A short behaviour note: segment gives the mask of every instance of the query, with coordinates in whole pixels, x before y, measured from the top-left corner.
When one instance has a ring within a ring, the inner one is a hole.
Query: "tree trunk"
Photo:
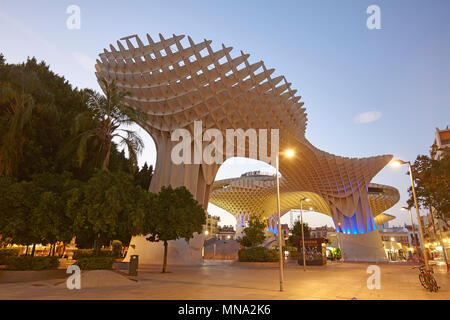
[[[100,250],[101,244],[100,237],[100,233],[98,233],[97,238],[95,241],[95,245],[94,252],[95,250],[95,255],[98,256],[100,255]]]
[[[167,259],[168,247],[168,243],[165,239],[164,244],[164,254],[163,267],[163,271],[161,272],[166,273],[167,269]]]
[[[109,165],[109,162],[111,150],[111,143],[109,143],[107,147],[107,152],[104,160],[102,166],[101,170],[103,171],[107,169]]]
[[[52,252],[52,256],[56,255],[55,254],[56,247],[56,243],[54,243],[53,246]]]
[[[61,251],[59,257],[62,258],[64,258],[64,254],[66,245],[67,244],[63,243],[62,253]]]
[[[26,249],[25,256],[29,255],[28,254],[28,246],[27,244]]]
[[[98,232],[96,240],[95,238],[94,241],[94,255],[97,256],[99,255],[100,251],[100,232],[99,234]]]
[[[33,244],[31,256],[34,257],[35,253],[35,250],[36,244]]]
[[[50,257],[51,255],[53,244],[50,244],[50,246],[49,251],[47,256]]]

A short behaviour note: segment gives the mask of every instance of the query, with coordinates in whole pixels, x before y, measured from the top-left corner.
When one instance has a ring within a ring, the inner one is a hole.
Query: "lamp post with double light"
[[[412,169],[410,161],[405,161],[397,159],[391,162],[391,166],[395,167],[399,167],[401,165],[407,164],[409,169],[410,180],[411,184],[414,202],[414,203],[416,210],[419,229],[419,232],[421,240],[421,247],[423,254],[426,270],[430,270],[429,265],[427,254],[425,252],[423,243],[424,239],[423,229],[420,217],[420,213],[417,201],[415,189],[413,176]]]
[[[306,267],[305,252],[304,232],[303,214],[302,205],[303,201],[309,201],[310,199],[305,197],[300,199],[300,206],[301,222],[302,240],[302,247],[303,263],[303,267],[304,271],[306,271]]]
[[[276,158],[276,177],[277,199],[277,205],[278,227],[278,236],[279,258],[279,275],[280,287],[280,291],[283,291],[283,283],[284,279],[283,268],[283,262],[284,262],[282,246],[282,235],[281,224],[280,201],[279,178],[279,157],[280,153],[278,151]],[[294,151],[292,150],[288,150],[284,153],[286,157],[293,157],[294,155]]]

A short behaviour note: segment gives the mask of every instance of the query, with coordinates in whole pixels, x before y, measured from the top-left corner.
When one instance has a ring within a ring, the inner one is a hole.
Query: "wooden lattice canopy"
[[[308,192],[319,197],[323,212],[328,212],[336,223],[343,226],[341,231],[348,233],[365,233],[375,229],[373,211],[377,207],[369,204],[369,182],[393,157],[386,155],[367,158],[349,158],[333,155],[315,148],[305,137],[307,118],[301,98],[283,75],[274,75],[274,69],[267,68],[262,61],[251,62],[245,53],[232,54],[232,48],[223,45],[217,50],[213,50],[210,39],[196,43],[189,37],[185,40],[183,35],[175,35],[166,39],[160,34],[157,42],[148,35],[146,44],[136,35],[123,38],[99,55],[96,67],[96,76],[116,81],[120,90],[131,92],[126,103],[146,112],[148,118],[142,125],[154,138],[158,152],[155,173],[149,190],[158,191],[163,185],[186,186],[203,205],[206,209],[219,165],[174,165],[170,160],[170,151],[174,144],[170,142],[170,135],[175,129],[186,128],[192,132],[194,121],[201,120],[204,128],[217,128],[223,132],[227,129],[280,129],[280,150],[294,149],[295,157],[291,159],[280,157],[281,189],[284,195],[302,192]]]

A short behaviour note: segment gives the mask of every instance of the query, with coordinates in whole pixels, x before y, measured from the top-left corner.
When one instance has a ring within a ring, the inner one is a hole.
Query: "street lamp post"
[[[300,199],[300,204],[301,222],[302,240],[302,244],[303,262],[303,267],[304,271],[306,271],[306,267],[305,252],[304,234],[304,229],[303,216],[302,203],[303,201],[307,201],[311,200],[307,198],[304,198]]]
[[[393,166],[398,166],[406,164],[408,164],[410,179],[411,184],[412,188],[414,203],[416,210],[418,222],[419,230],[421,241],[421,248],[423,253],[426,270],[429,270],[429,264],[427,255],[424,249],[424,243],[423,245],[424,240],[423,229],[422,224],[420,218],[420,213],[417,201],[413,178],[412,169],[410,161],[394,160],[392,163]]]
[[[278,235],[279,257],[279,273],[280,287],[280,291],[283,291],[283,277],[284,279],[283,270],[283,257],[282,246],[281,225],[280,203],[279,178],[279,154],[278,152],[276,159],[276,177],[277,199],[277,204],[278,226]]]
[[[280,201],[279,178],[279,155],[280,153],[278,151],[276,158],[276,177],[277,199],[277,205],[278,227],[278,235],[279,257],[279,275],[280,287],[280,291],[283,291],[283,283],[284,279],[283,266],[284,258],[283,260],[282,241],[281,219],[280,206]],[[291,150],[287,150],[285,154],[288,157],[292,157],[295,153]]]

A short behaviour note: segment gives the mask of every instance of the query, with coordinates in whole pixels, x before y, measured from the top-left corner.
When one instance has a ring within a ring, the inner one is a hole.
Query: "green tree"
[[[288,243],[290,246],[294,246],[294,239],[302,239],[302,225],[300,221],[296,221],[291,231],[291,234],[288,239]],[[307,239],[310,237],[311,228],[309,227],[308,223],[304,222],[303,227],[304,234],[304,238]]]
[[[103,160],[99,152],[98,140],[93,138],[86,143],[84,160],[81,167],[77,153],[80,145],[79,141],[81,132],[98,129],[100,122],[91,105],[92,97],[96,94],[90,89],[80,90],[71,86],[64,78],[53,73],[44,62],[38,63],[35,58],[30,58],[23,64],[14,64],[0,63],[0,150],[0,165],[20,181],[25,180],[30,181],[35,174],[45,172],[62,173],[66,171],[72,173],[74,179],[86,181],[94,174],[96,168],[100,168]],[[117,150],[117,143],[111,143],[109,167],[109,171],[127,171],[135,166],[135,159],[126,158],[124,153]],[[123,131],[115,131],[126,137],[127,133]],[[12,106],[17,111],[12,113]],[[84,121],[76,121],[81,117]],[[114,141],[121,141],[117,137]]]
[[[262,219],[261,217],[257,216],[252,216],[249,222],[249,226],[243,230],[244,234],[243,238],[238,239],[238,242],[245,247],[253,247],[263,243],[266,238],[265,234],[265,230],[267,227],[266,223]]]
[[[41,239],[40,230],[36,230],[30,221],[33,215],[33,209],[36,205],[38,201],[38,193],[34,183],[30,182],[18,182],[14,179],[6,177],[0,177],[0,191],[2,195],[0,198],[0,232],[3,237],[8,237],[12,238],[14,243],[28,246],[34,244],[39,243]],[[34,254],[34,249],[32,253]]]
[[[445,149],[440,160],[435,160],[425,155],[419,155],[412,166],[412,171],[414,180],[417,199],[419,207],[425,208],[427,209],[434,208],[438,218],[450,228],[448,221],[450,218],[450,149]],[[408,190],[410,197],[408,201],[408,206],[413,207],[414,203],[411,186]]]
[[[45,62],[37,63],[36,59],[32,58],[21,64],[0,64],[0,86],[2,90],[0,97],[0,141],[9,141],[7,145],[2,143],[4,159],[6,159],[5,154],[14,159],[14,168],[9,174],[21,180],[31,180],[34,174],[50,171],[61,173],[65,171],[73,172],[75,177],[86,177],[92,175],[93,169],[88,170],[88,165],[81,169],[78,165],[75,149],[64,157],[57,156],[61,148],[71,136],[70,129],[73,125],[75,115],[88,110],[87,102],[88,90],[73,89],[65,79],[51,72]],[[89,158],[93,157],[90,150]],[[8,164],[4,160],[2,164]]]
[[[184,187],[179,187],[174,189],[170,186],[162,188],[160,192],[156,195],[149,194],[149,204],[141,217],[140,222],[136,224],[135,234],[144,234],[148,235],[147,240],[153,242],[163,241],[164,245],[163,273],[167,272],[167,263],[168,241],[183,238],[187,241],[193,237],[194,233],[201,233],[206,220],[205,213],[201,205],[195,200],[190,192]]]
[[[26,245],[45,244],[49,243],[53,244],[58,241],[69,242],[73,235],[72,226],[72,220],[65,214],[65,204],[66,204],[64,188],[69,184],[70,178],[66,175],[44,173],[35,177],[32,181],[26,181],[18,182],[15,179],[7,177],[0,177],[0,234],[12,238],[14,243]]]
[[[18,165],[23,157],[23,151],[24,145],[27,140],[25,133],[24,128],[31,120],[32,111],[34,107],[34,99],[28,94],[18,93],[7,84],[0,84],[0,104],[5,109],[2,122],[6,126],[6,130],[2,133],[0,149],[0,175],[10,175],[18,170]]]
[[[89,142],[91,142],[93,147],[97,150],[100,158],[101,166],[101,170],[106,170],[109,165],[112,146],[113,148],[113,139],[118,139],[121,145],[126,146],[129,154],[129,158],[134,168],[137,164],[137,154],[141,152],[143,145],[141,138],[133,131],[128,129],[123,128],[143,121],[143,113],[125,104],[123,100],[129,94],[126,92],[121,92],[117,87],[114,80],[109,83],[102,77],[101,84],[105,92],[105,96],[97,93],[91,93],[88,101],[89,111],[79,114],[76,119],[74,129],[78,143],[77,154],[80,166],[81,166],[86,158]]]
[[[123,243],[128,244],[132,234],[132,224],[133,220],[132,216],[135,215],[142,205],[142,200],[145,196],[148,193],[140,187],[135,185],[133,178],[130,174],[122,172],[113,173],[108,171],[99,171],[80,188],[75,188],[71,190],[71,195],[68,197],[67,206],[68,215],[73,218],[73,227],[78,242],[85,246],[87,242],[95,241],[95,248],[97,252],[100,247],[101,243],[108,243],[112,240],[119,240]]]
[[[67,199],[72,189],[79,185],[78,181],[72,179],[71,173],[57,174],[45,172],[34,176],[32,181],[37,191],[38,196],[38,200],[36,204],[33,208],[32,215],[30,221],[34,229],[34,233],[39,235],[41,244],[55,244],[57,241],[70,242],[74,235],[73,228],[73,220],[68,216],[66,208]]]
[[[136,170],[135,175],[134,173],[136,183],[141,186],[144,190],[148,190],[149,188],[153,173],[153,167],[151,164],[149,167],[145,161],[143,167],[138,170]]]
[[[85,159],[80,167],[78,154],[79,144],[74,142],[81,132],[97,129],[103,120],[108,121],[95,112],[95,93],[88,89],[81,90],[72,87],[68,81],[52,72],[44,62],[38,63],[35,58],[29,58],[26,62],[19,64],[8,64],[0,55],[0,190],[0,234],[4,233],[3,239],[7,238],[18,244],[53,243],[57,240],[65,242],[77,233],[77,243],[83,246],[91,245],[96,235],[89,219],[95,219],[86,208],[88,181],[95,175],[96,169],[103,163],[103,159],[96,158],[99,154],[99,145],[97,139],[89,139],[84,150]],[[129,200],[117,200],[126,212],[134,212],[139,201],[147,193],[140,189],[135,190],[142,182],[141,178],[127,175],[125,186],[117,181],[116,189],[122,188],[124,196]],[[124,151],[118,151],[116,142],[111,142],[109,153],[109,170],[114,175],[127,171],[136,164],[135,153],[127,159]],[[126,239],[129,234],[129,222],[125,219],[119,219],[113,230]],[[114,102],[110,107],[110,114],[119,118],[121,124],[127,124],[126,117],[122,117],[115,111]],[[85,122],[75,121],[80,114],[86,115]],[[117,90],[110,89],[110,96],[118,96]],[[115,130],[120,134],[127,138],[127,131]],[[105,239],[100,239],[106,241],[110,234],[106,232]],[[120,100],[113,97],[109,102]],[[126,244],[128,240],[120,239]]]

